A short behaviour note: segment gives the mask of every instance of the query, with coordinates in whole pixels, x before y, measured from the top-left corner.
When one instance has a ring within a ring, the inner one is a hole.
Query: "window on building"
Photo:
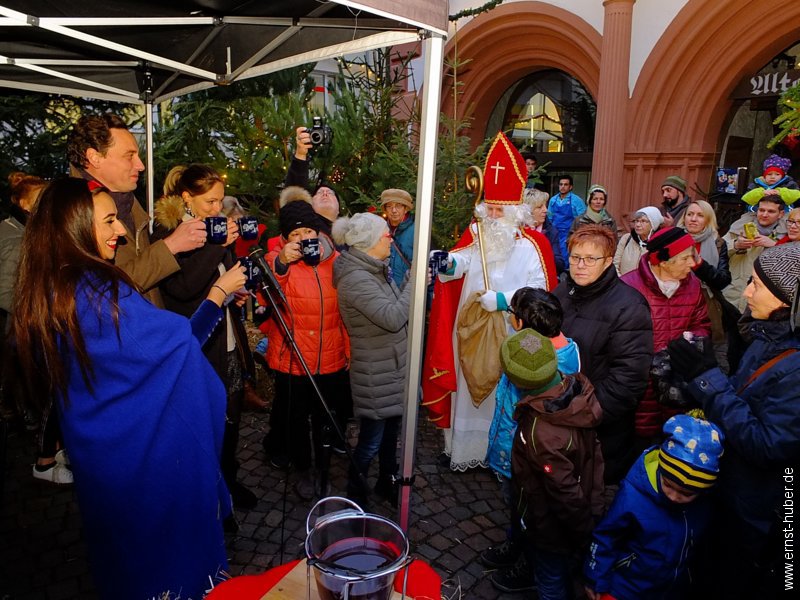
[[[487,125],[487,136],[502,128],[520,149],[537,152],[556,153],[592,152],[596,109],[594,101],[578,80],[559,70],[546,70],[533,73],[513,84],[497,102]]]
[[[571,174],[575,181],[575,193],[585,195],[591,170],[595,125],[596,106],[593,99],[578,80],[562,71],[551,69],[534,72],[519,80],[507,89],[496,103],[488,121],[485,136],[493,137],[499,129],[504,131],[521,151],[534,152],[540,165],[548,164],[543,188],[552,194],[557,192],[557,177],[563,174]]]

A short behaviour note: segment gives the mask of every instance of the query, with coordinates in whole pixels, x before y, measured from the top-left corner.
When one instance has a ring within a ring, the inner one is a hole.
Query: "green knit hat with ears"
[[[556,353],[552,343],[549,339],[532,329],[526,328],[507,338],[500,347],[500,358],[502,367],[510,381],[523,390],[535,393],[542,392],[561,382]]]

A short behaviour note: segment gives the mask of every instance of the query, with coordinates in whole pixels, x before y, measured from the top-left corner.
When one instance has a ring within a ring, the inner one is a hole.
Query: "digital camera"
[[[311,144],[315,147],[327,145],[331,143],[333,136],[333,131],[329,126],[325,125],[323,119],[320,117],[313,117],[313,126],[305,130],[310,134]]]

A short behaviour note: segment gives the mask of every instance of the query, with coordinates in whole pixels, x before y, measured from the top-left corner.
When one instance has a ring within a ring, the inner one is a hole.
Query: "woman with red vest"
[[[309,194],[301,188],[294,188],[291,199],[280,209],[279,218],[281,236],[277,247],[268,253],[266,259],[286,297],[287,305],[279,307],[292,332],[299,349],[326,401],[335,414],[339,429],[344,432],[347,419],[352,411],[349,386],[349,340],[340,315],[336,289],[333,284],[333,262],[339,254],[328,236],[319,234],[320,220],[305,197]],[[323,428],[328,418],[307,375],[275,316],[260,326],[268,338],[266,361],[276,376],[276,395],[270,419],[270,431],[265,438],[264,445],[274,467],[285,467],[290,461],[298,475],[294,490],[304,500],[311,499],[315,493],[326,496],[327,490],[319,489],[317,475],[312,468],[311,443],[309,439],[308,420],[311,416],[311,434],[317,470],[327,468],[321,461]],[[342,442],[333,431],[330,442],[343,453]]]

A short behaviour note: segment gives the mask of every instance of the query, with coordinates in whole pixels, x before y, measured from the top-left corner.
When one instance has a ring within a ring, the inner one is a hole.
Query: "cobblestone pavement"
[[[524,598],[519,594],[500,594],[491,586],[486,569],[476,559],[487,546],[503,541],[508,518],[496,478],[486,470],[474,469],[464,473],[455,473],[437,464],[442,436],[421,417],[417,439],[416,480],[412,496],[409,532],[412,554],[429,562],[444,579],[443,593],[448,599],[457,598],[510,600]],[[33,480],[30,468],[34,460],[33,442],[24,431],[12,431],[8,441],[8,455],[4,471],[5,487],[0,508],[0,599],[48,599],[95,598],[86,560],[86,552],[81,533],[81,520],[72,490]],[[305,518],[313,503],[299,500],[292,488],[292,475],[287,485],[285,474],[270,466],[262,451],[261,440],[267,428],[267,413],[244,413],[239,457],[241,463],[240,480],[260,497],[257,508],[248,512],[236,511],[242,528],[227,539],[232,574],[254,574],[302,555],[305,536]],[[346,478],[347,457],[334,455],[331,460],[330,474],[333,494],[344,494]],[[368,510],[396,519],[395,510],[374,498]],[[350,443],[354,443],[355,430],[350,428]]]

